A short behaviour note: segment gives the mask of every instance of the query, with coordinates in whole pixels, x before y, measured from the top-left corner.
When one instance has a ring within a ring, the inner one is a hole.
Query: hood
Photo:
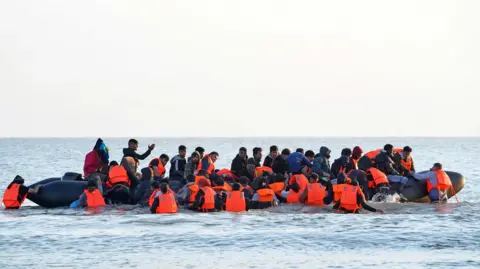
[[[103,140],[100,138],[98,138],[95,145],[93,149],[94,150],[100,149],[101,144],[103,144]]]
[[[359,146],[355,146],[353,149],[352,153],[352,157],[356,159],[360,158],[361,154],[362,156],[363,151]]]
[[[330,149],[324,146],[322,146],[319,151],[319,154],[323,157],[329,157],[331,156],[327,153],[330,152]]]
[[[13,183],[20,184],[24,184],[24,179],[20,176],[18,175],[14,178]]]

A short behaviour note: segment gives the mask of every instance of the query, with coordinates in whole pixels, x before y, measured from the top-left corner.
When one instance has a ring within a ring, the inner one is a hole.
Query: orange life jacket
[[[160,188],[156,188],[156,190],[155,188],[149,198],[148,203],[150,207],[152,206],[155,198],[156,198],[156,194],[159,192],[161,193],[161,192]],[[174,191],[169,188],[168,187],[168,192],[166,193],[173,195],[175,195]]]
[[[216,194],[214,190],[210,187],[206,186],[207,187],[201,188],[203,190],[204,194],[204,202],[201,209],[204,211],[211,210],[215,209],[215,196]]]
[[[371,167],[372,168],[370,168],[366,170],[367,174],[371,174],[373,179],[373,181],[371,180],[368,181],[368,188],[372,188],[372,189],[381,184],[388,184],[389,186],[389,182],[387,177],[386,174],[379,170],[379,169]]]
[[[149,167],[152,167],[153,166],[153,162],[156,160],[158,161],[157,170],[159,176],[164,176],[164,175],[166,171],[166,170],[160,158],[154,158],[154,160],[153,158],[149,164]]]
[[[322,205],[324,204],[323,200],[326,195],[326,188],[319,183],[315,183],[313,184],[309,184],[308,186],[308,190],[307,205]]]
[[[209,175],[214,171],[215,167],[213,162],[209,155],[210,154],[206,154],[199,163],[197,168],[197,172],[202,171],[200,170],[205,170],[207,175],[208,173]],[[206,159],[208,160],[208,167],[205,169],[203,169],[203,160]]]
[[[120,183],[124,183],[130,186],[130,180],[124,167],[119,165],[117,165],[111,167],[109,173],[109,178],[106,183],[107,187],[111,187],[116,184]]]
[[[231,186],[226,182],[225,181],[223,186],[215,186],[211,188],[217,192],[222,191],[224,191],[231,192],[232,190]]]
[[[233,191],[229,193],[228,193],[226,201],[226,211],[231,212],[241,212],[246,211],[246,203],[243,192],[239,191]]]
[[[411,156],[406,159],[408,160],[404,160],[404,158],[401,158],[401,162],[402,166],[409,170],[410,172],[412,169],[412,164],[413,162]]]
[[[375,150],[368,152],[365,154],[363,155],[369,158],[370,160],[374,161],[374,159],[382,150],[383,149],[379,149]],[[403,149],[399,148],[395,148],[393,151],[393,153],[398,153],[403,151]]]
[[[84,192],[86,196],[86,202],[88,207],[101,207],[106,205],[105,202],[105,201],[101,193],[98,189],[96,189],[92,192],[87,191],[89,190],[85,190]]]
[[[301,190],[298,192],[294,192],[291,188],[288,192],[287,199],[287,203],[299,203],[299,199],[302,192]]]
[[[222,169],[215,173],[219,176],[225,176],[225,177],[234,179],[238,177],[234,176],[232,172],[231,171],[231,170],[225,168],[223,169]]]
[[[269,188],[273,190],[276,194],[280,195],[281,193],[285,188],[285,183],[283,182],[274,182],[276,183],[269,184]]]
[[[272,168],[266,166],[262,166],[260,167],[256,167],[255,170],[255,177],[259,177],[263,175],[264,172],[274,173],[273,172]]]
[[[432,189],[436,188],[439,192],[440,194],[440,191],[445,191],[452,187],[452,184],[450,179],[448,175],[442,170],[438,170],[434,172],[436,173],[437,183],[435,186],[428,178],[426,182],[427,184],[427,190],[429,193]]]
[[[333,184],[334,200],[335,202],[339,201],[342,195],[344,188],[344,186],[347,184],[335,184],[334,186]]]
[[[190,207],[195,201],[195,198],[199,190],[199,189],[198,185],[194,184],[187,186],[191,193],[190,197],[187,198],[189,199],[188,201]]]
[[[297,183],[300,187],[300,192],[306,188],[308,186],[309,182],[305,175],[301,174],[296,174],[298,175],[292,175],[289,182],[290,185],[294,183],[296,181]]]
[[[173,194],[169,193],[164,194],[162,193],[156,198],[160,200],[159,201],[158,207],[156,209],[156,214],[165,214],[178,213],[178,207],[175,198]]]
[[[259,198],[258,197],[258,202],[273,202],[274,200],[275,194],[273,190],[268,188],[261,188],[263,189],[258,189],[256,193],[258,194]]]
[[[27,194],[26,194],[22,197],[21,198],[21,202],[18,201],[19,196],[19,192],[21,184],[16,183],[12,183],[11,187],[6,189],[4,194],[3,197],[3,203],[6,209],[18,208],[22,205],[24,201],[27,196]]]
[[[194,184],[195,184],[197,185],[200,180],[201,179],[205,179],[210,185],[211,183],[211,181],[207,178],[204,176],[195,176],[195,180]]]
[[[348,184],[345,184],[344,187],[340,200],[340,208],[346,210],[355,212],[360,208],[357,201],[357,196],[359,189],[359,187]]]

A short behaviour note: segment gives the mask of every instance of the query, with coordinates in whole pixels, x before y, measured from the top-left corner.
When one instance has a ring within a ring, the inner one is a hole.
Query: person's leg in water
[[[405,186],[408,181],[408,178],[406,177],[401,176],[397,175],[388,175],[387,177],[389,181],[392,185],[392,189],[390,190],[395,190],[395,191],[400,197],[402,201],[407,201],[407,200],[403,195],[402,193]],[[398,183],[398,187],[394,188],[394,183]]]

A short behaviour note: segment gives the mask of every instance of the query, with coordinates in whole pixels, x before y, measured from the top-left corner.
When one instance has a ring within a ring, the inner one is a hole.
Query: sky
[[[480,123],[477,103],[480,97],[480,1],[412,1],[369,1],[277,0],[207,1],[191,0],[179,1],[145,0],[141,1],[103,0],[92,1],[36,0],[14,1],[0,0],[0,137],[94,137],[299,136],[480,136]]]

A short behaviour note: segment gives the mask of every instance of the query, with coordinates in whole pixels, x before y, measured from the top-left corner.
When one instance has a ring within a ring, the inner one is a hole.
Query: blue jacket
[[[289,171],[291,173],[297,173],[301,172],[302,167],[306,166],[311,167],[312,167],[312,163],[301,153],[297,152],[293,152],[295,153],[290,154],[287,159]]]

